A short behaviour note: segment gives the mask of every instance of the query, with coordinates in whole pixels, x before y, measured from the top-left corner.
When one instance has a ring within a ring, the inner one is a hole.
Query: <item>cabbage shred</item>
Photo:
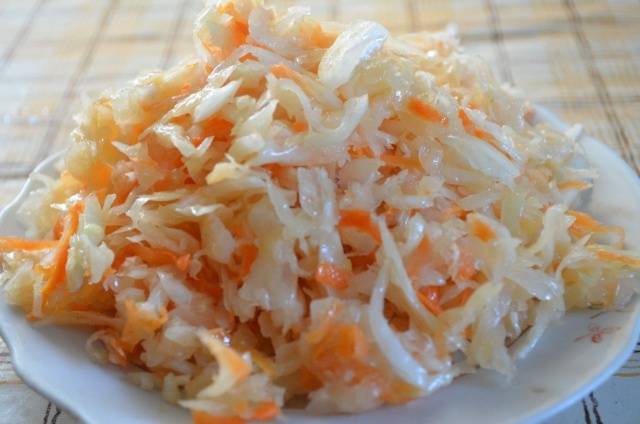
[[[20,210],[30,239],[0,238],[3,271],[1,279],[8,301],[21,307],[30,318],[56,324],[95,327],[86,348],[94,358],[128,368],[132,382],[192,411],[194,421],[203,423],[215,416],[264,421],[277,417],[288,399],[304,398],[310,411],[355,413],[387,404],[406,403],[450,383],[457,376],[483,367],[511,376],[516,360],[531,350],[549,324],[570,308],[623,307],[638,288],[639,254],[624,250],[623,231],[569,208],[578,191],[589,189],[594,172],[578,165],[582,158],[574,136],[532,123],[533,109],[507,87],[500,86],[480,59],[465,54],[450,33],[424,33],[393,37],[379,24],[362,21],[349,26],[316,21],[305,9],[293,8],[281,14],[252,0],[238,0],[205,7],[194,24],[194,42],[198,56],[171,69],[144,74],[122,89],[106,91],[79,114],[61,176],[56,180],[40,177],[44,187],[33,193]]]

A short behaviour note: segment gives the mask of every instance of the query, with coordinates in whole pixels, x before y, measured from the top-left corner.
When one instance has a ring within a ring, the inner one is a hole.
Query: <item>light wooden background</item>
[[[301,2],[279,0],[275,4],[305,3],[318,17],[348,22],[358,19],[372,19],[383,23],[393,32],[436,30],[451,22],[458,24],[466,50],[487,58],[499,77],[522,88],[531,99],[554,110],[567,121],[583,123],[589,133],[613,147],[636,171],[640,169],[640,2],[636,0],[351,0],[308,0]],[[0,208],[14,196],[35,164],[67,145],[69,132],[73,126],[72,115],[80,109],[84,96],[94,96],[106,87],[121,84],[145,69],[165,68],[191,53],[191,22],[202,4],[200,0],[0,0]],[[555,423],[640,423],[640,378],[633,378],[635,364],[640,362],[639,352],[626,367],[595,393],[551,421]],[[5,347],[0,343],[0,423],[53,423],[74,422],[72,418],[25,387],[14,374]]]

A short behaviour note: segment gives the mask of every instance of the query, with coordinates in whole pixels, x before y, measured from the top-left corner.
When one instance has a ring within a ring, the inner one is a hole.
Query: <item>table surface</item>
[[[589,133],[614,148],[636,171],[640,171],[640,2],[633,0],[309,0],[298,2],[281,0],[272,3],[291,5],[304,2],[320,18],[348,22],[358,19],[371,19],[381,22],[394,32],[442,29],[448,22],[457,24],[466,50],[485,57],[502,80],[522,88],[532,100],[553,110],[569,122],[582,122]],[[16,194],[35,164],[68,144],[73,114],[79,111],[85,98],[94,96],[106,87],[121,85],[143,70],[168,67],[192,53],[191,24],[203,0],[0,0],[0,207],[9,202]],[[636,423],[640,421],[640,345],[625,367],[595,392],[549,421],[553,423]],[[25,386],[14,373],[6,348],[0,340],[0,423],[76,423],[75,419]]]

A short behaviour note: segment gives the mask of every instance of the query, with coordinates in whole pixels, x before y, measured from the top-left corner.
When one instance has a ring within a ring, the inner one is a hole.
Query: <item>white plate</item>
[[[540,422],[577,401],[613,374],[629,357],[640,333],[640,303],[637,298],[623,311],[598,314],[594,311],[571,312],[561,321],[551,326],[533,352],[524,360],[519,362],[516,376],[509,382],[493,372],[482,372],[457,379],[454,383],[431,396],[403,406],[385,408],[355,416],[334,416],[329,420],[334,423],[490,423],[495,424]],[[0,301],[0,333],[9,346],[16,371],[28,385],[89,424],[128,423],[162,424],[189,423],[189,417],[186,412],[164,402],[157,393],[146,392],[127,383],[122,373],[111,367],[98,365],[90,361],[84,350],[87,333],[68,328],[32,327],[19,312]],[[640,221],[633,218],[640,216],[640,184],[636,175],[610,148],[591,138],[584,137],[581,141],[592,164],[599,169],[601,176],[596,184],[587,209],[606,222],[624,226],[629,244],[640,248]],[[16,218],[16,211],[28,193],[36,187],[36,183],[30,179],[18,196],[0,215],[0,234],[20,236],[23,231]],[[327,417],[307,416],[299,411],[287,411],[288,420],[306,424],[327,422]],[[47,175],[56,175],[55,156],[42,163],[36,170]],[[538,118],[561,128],[567,127],[548,111],[538,110]]]

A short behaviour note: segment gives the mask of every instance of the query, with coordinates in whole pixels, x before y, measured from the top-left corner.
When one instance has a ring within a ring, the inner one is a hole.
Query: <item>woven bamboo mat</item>
[[[484,56],[501,79],[519,86],[533,100],[552,109],[569,122],[582,122],[589,133],[614,148],[637,172],[640,168],[640,1],[625,0],[305,0],[313,13],[322,18],[348,22],[358,19],[376,19],[394,32],[442,29],[450,21],[457,24],[467,51]],[[202,0],[0,0],[0,208],[17,193],[33,166],[52,153],[63,149],[73,126],[72,115],[80,109],[84,96],[94,96],[108,86],[120,85],[144,69],[165,68],[191,53],[191,24]],[[637,423],[640,419],[640,379],[632,369],[640,359],[639,352],[626,367],[598,390],[567,411],[552,419],[552,423]],[[13,372],[5,346],[0,341],[0,423],[63,423],[76,421],[24,386]],[[276,4],[292,5],[299,2],[280,0]]]

